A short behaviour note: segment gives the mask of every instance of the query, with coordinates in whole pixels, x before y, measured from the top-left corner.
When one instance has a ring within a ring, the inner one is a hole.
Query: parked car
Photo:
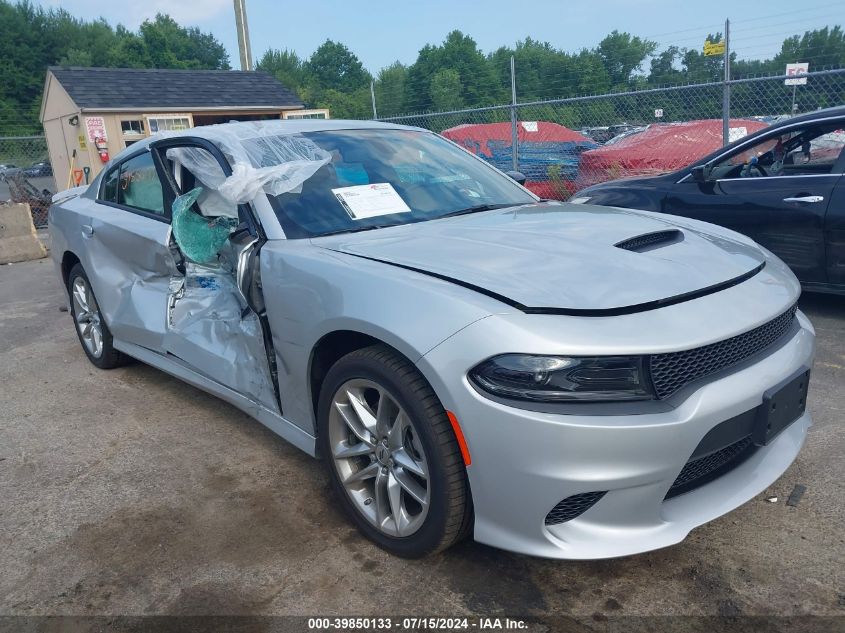
[[[613,145],[628,137],[634,136],[649,129],[650,126],[641,126],[637,127],[632,127],[617,134],[607,141],[604,145]],[[651,124],[654,125],[660,125],[658,124]]]
[[[366,121],[306,120],[229,123],[144,139],[115,157],[91,185],[57,195],[50,211],[51,252],[71,303],[70,312],[83,350],[95,366],[109,370],[132,356],[234,404],[304,451],[324,458],[336,499],[366,536],[393,554],[414,557],[440,550],[471,534],[481,542],[514,551],[555,558],[598,558],[627,555],[679,543],[692,529],[752,499],[778,478],[797,456],[811,422],[805,403],[815,341],[812,326],[796,306],[800,285],[783,262],[742,235],[705,223],[647,212],[542,201],[486,162],[427,130]]]
[[[51,164],[48,162],[38,162],[22,170],[27,177],[47,177],[53,175]]]
[[[616,180],[586,188],[577,194],[577,201],[662,212],[712,222],[747,235],[774,253],[789,265],[807,290],[845,293],[845,185],[842,179],[845,163],[845,107],[838,107],[784,120],[715,151],[686,167],[655,177]],[[588,161],[589,152],[584,155],[582,166]]]
[[[646,127],[642,124],[621,123],[609,126],[608,130],[614,137],[629,131],[639,129]]]
[[[603,126],[599,127],[589,127],[580,129],[581,134],[591,139],[600,145],[605,143],[613,138],[614,134],[608,126]]]
[[[10,173],[13,173],[19,171],[19,168],[14,165],[15,164],[0,164],[0,179]]]

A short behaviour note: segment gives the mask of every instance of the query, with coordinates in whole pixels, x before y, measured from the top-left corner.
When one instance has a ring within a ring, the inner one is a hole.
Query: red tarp
[[[519,147],[519,169],[527,178],[526,187],[542,198],[567,198],[573,191],[581,153],[597,146],[593,140],[559,124],[542,121],[520,121],[517,126],[517,135]],[[512,169],[512,131],[510,122],[482,124],[464,124],[445,130],[441,134],[483,158],[501,170],[507,171]]]
[[[441,132],[442,135],[465,146],[475,142],[480,148],[480,154],[492,158],[493,152],[487,141],[504,141],[509,148],[512,139],[511,122],[502,123],[476,124],[469,124],[459,125]],[[589,144],[594,144],[592,140],[579,133],[559,124],[542,121],[529,122],[521,121],[517,126],[517,134],[519,142],[585,142]]]
[[[577,183],[580,188],[615,178],[654,175],[676,170],[686,166],[721,147],[723,134],[721,118],[680,123],[652,124],[644,131],[624,138],[615,143],[582,153]],[[755,120],[731,119],[729,124],[733,140],[766,127],[766,124]]]

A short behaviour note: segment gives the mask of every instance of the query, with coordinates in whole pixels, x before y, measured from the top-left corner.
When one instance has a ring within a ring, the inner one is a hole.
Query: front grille
[[[596,503],[605,495],[607,491],[599,491],[578,494],[568,497],[559,502],[547,515],[545,519],[545,525],[556,525],[573,519],[585,512]]]
[[[666,398],[693,381],[741,362],[771,345],[789,330],[795,317],[796,305],[768,323],[729,339],[691,350],[654,355],[649,358],[650,372],[656,395],[660,399]]]
[[[708,482],[736,467],[754,452],[756,448],[753,444],[751,434],[725,447],[708,455],[688,461],[670,488],[665,498],[669,498],[687,492]]]

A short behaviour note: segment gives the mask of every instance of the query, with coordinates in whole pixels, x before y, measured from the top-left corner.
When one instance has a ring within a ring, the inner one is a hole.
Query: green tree
[[[600,42],[596,50],[604,65],[610,77],[611,82],[614,86],[626,83],[630,80],[633,72],[641,69],[642,64],[648,56],[654,53],[657,46],[656,42],[634,36],[614,30]]]
[[[405,98],[407,75],[407,68],[397,61],[379,71],[375,84],[375,90],[378,113],[381,117],[400,115],[406,113]]]
[[[461,78],[460,95],[461,101],[468,107],[482,106],[501,101],[507,96],[497,78],[492,63],[479,49],[475,41],[470,37],[456,30],[448,34],[443,44],[436,46],[428,45],[421,49],[415,63],[408,68],[407,87],[407,103],[412,110],[427,110],[434,107],[431,91],[432,79],[440,70],[449,69],[456,71]]]
[[[304,61],[293,51],[268,49],[263,55],[256,65],[256,70],[268,72],[274,76],[279,82],[298,93],[305,83]]]
[[[344,44],[327,39],[312,55],[305,65],[305,70],[309,81],[317,91],[332,90],[346,93],[350,93],[369,85],[372,77],[364,68],[358,57],[347,48]]]
[[[773,60],[774,69],[784,73],[786,63],[808,62],[812,64],[811,70],[818,70],[830,67],[840,68],[845,66],[845,34],[840,26],[834,26],[806,32],[801,36],[796,35],[788,38],[783,42],[781,50]]]
[[[438,111],[457,110],[463,108],[464,104],[461,95],[462,82],[459,74],[455,69],[445,68],[436,72],[431,79],[430,92],[433,108]]]
[[[57,65],[64,66],[87,67],[94,67],[94,58],[90,51],[86,50],[82,50],[71,47],[59,61]]]
[[[229,60],[224,47],[210,34],[204,34],[197,27],[186,28],[179,25],[171,17],[158,13],[153,21],[147,20],[140,25],[140,34],[153,67],[166,68],[230,69]]]
[[[0,130],[0,134],[25,134],[39,131],[38,114],[47,66],[57,64],[114,67],[229,68],[225,48],[210,35],[193,28],[182,28],[167,16],[159,15],[154,20],[145,22],[137,33],[119,25],[113,28],[103,20],[86,21],[78,19],[62,9],[44,9],[24,0],[16,3],[0,0]]]
[[[330,108],[332,118],[349,119],[368,119],[372,118],[371,98],[369,88],[361,88],[355,91],[345,92],[330,88],[321,92],[315,103],[318,108]]]
[[[650,66],[650,71],[648,79],[649,83],[656,85],[674,85],[684,82],[684,73],[677,67],[683,54],[680,48],[676,46],[669,46],[651,59]]]

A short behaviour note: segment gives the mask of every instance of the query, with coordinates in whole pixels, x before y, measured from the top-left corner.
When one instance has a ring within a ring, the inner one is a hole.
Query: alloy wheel
[[[359,512],[382,533],[395,537],[407,537],[416,532],[424,522],[429,509],[431,492],[428,462],[412,421],[405,411],[385,388],[370,380],[352,379],[343,384],[334,394],[329,415],[329,439],[334,465],[346,492]]]
[[[74,307],[73,312],[76,326],[83,343],[90,354],[99,359],[103,352],[103,333],[101,317],[97,303],[86,280],[79,276],[74,279],[72,286],[72,299]]]

